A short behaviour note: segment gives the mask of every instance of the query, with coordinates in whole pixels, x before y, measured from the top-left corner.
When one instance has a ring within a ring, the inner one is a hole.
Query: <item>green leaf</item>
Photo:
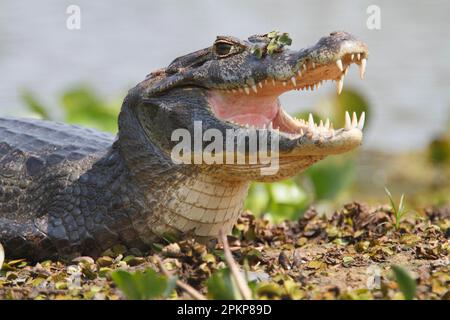
[[[268,191],[264,184],[260,183],[253,183],[249,189],[248,195],[245,202],[245,208],[251,211],[257,215],[262,214],[266,210],[270,200]]]
[[[66,122],[79,124],[111,132],[117,132],[117,116],[120,108],[120,104],[108,104],[103,101],[89,88],[81,86],[65,92],[61,99],[61,103],[66,113]]]
[[[291,180],[287,180],[282,182],[275,182],[270,185],[270,193],[272,198],[275,203],[282,204],[298,205],[304,203],[307,197],[304,191],[297,185]]]
[[[257,59],[261,59],[262,58],[263,50],[258,46],[254,46],[253,48],[252,46],[251,53],[256,56]]]
[[[269,55],[271,55],[279,49],[279,46],[276,40],[274,39],[272,39],[268,45],[267,47],[267,51]]]
[[[411,277],[407,271],[400,267],[395,265],[391,267],[393,271],[397,282],[399,286],[399,288],[403,294],[406,300],[412,300],[414,297],[416,293],[416,284],[415,280]]]
[[[135,300],[139,300],[143,299],[143,298],[139,290],[136,286],[134,282],[134,278],[132,274],[126,271],[123,270],[119,270],[114,272],[110,275],[115,283],[128,299]]]
[[[231,277],[231,273],[228,268],[224,268],[215,272],[207,281],[208,295],[209,298],[219,300],[235,300],[240,299],[237,289]]]
[[[305,175],[311,182],[314,188],[314,192],[315,200],[319,201],[322,200],[333,200],[342,192],[351,186],[355,180],[356,176],[355,162],[353,158],[349,156],[338,156],[325,159],[315,164],[305,171]]]
[[[404,209],[404,194],[402,194],[400,200],[399,204],[398,211],[403,213]]]
[[[384,188],[386,193],[387,194],[391,204],[392,210],[393,210],[395,215],[397,215],[397,209],[391,193],[387,188],[387,187]]]
[[[21,94],[21,98],[27,107],[33,112],[37,114],[43,119],[50,119],[50,117],[46,109],[34,96],[30,91],[26,90],[23,90]]]
[[[139,272],[139,271],[132,273],[122,270],[115,271],[110,275],[115,283],[128,299],[135,300],[140,300],[160,298],[169,296],[175,287],[176,282],[176,278],[167,279],[167,277],[159,275],[153,269],[149,269],[144,272]]]
[[[272,31],[268,33],[267,36],[267,37],[271,39],[277,37],[277,36],[279,32],[277,31]]]
[[[289,35],[288,33],[283,33],[279,36],[278,41],[279,43],[283,45],[288,45],[289,47],[292,43],[292,40]]]

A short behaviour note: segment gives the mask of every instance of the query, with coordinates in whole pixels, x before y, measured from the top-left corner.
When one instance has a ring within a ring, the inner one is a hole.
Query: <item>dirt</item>
[[[404,296],[392,271],[392,265],[400,266],[409,273],[416,285],[415,299],[450,299],[449,232],[450,226],[450,206],[420,210],[418,214],[408,216],[401,221],[397,230],[395,223],[395,217],[389,206],[374,207],[359,203],[349,203],[329,217],[317,214],[311,207],[300,220],[274,225],[247,212],[240,218],[228,239],[234,258],[248,276],[254,297],[260,299],[403,299]],[[123,299],[124,296],[111,279],[111,273],[118,269],[133,271],[151,268],[159,272],[156,256],[161,258],[166,269],[206,296],[211,297],[206,284],[211,275],[226,266],[221,245],[214,241],[203,245],[188,239],[176,241],[172,240],[155,244],[151,252],[144,254],[135,249],[116,246],[105,252],[103,256],[95,260],[89,257],[80,257],[72,261],[44,261],[31,265],[25,259],[6,260],[0,273],[0,299]],[[169,298],[176,299],[189,297],[182,289],[178,288]]]

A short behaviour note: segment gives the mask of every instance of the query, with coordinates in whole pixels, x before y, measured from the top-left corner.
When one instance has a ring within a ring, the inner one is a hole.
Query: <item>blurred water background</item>
[[[27,110],[21,98],[21,90],[27,89],[37,93],[54,117],[62,119],[57,96],[74,84],[87,83],[103,96],[122,99],[129,88],[144,78],[150,71],[167,65],[176,57],[210,45],[218,34],[227,34],[243,37],[276,29],[289,32],[293,39],[292,47],[297,49],[313,44],[321,37],[335,30],[345,30],[363,39],[370,49],[366,80],[360,81],[354,66],[345,79],[344,88],[357,88],[371,103],[370,129],[366,133],[364,147],[394,152],[421,149],[435,136],[446,128],[450,105],[450,42],[449,1],[332,1],[272,1],[264,0],[230,1],[195,0],[188,1],[160,0],[111,1],[65,0],[24,1],[2,0],[0,4],[0,115],[28,115]],[[307,109],[318,102],[322,97],[335,92],[334,84],[329,82],[317,92],[303,93],[294,92],[282,96],[282,101],[290,112]],[[81,7],[81,30],[66,29],[66,9],[71,3]],[[369,30],[366,25],[368,5],[377,4],[381,10],[381,30]]]

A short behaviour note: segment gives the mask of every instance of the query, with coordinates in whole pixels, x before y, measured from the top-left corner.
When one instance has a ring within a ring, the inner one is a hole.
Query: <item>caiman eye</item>
[[[223,41],[217,41],[214,45],[214,49],[216,54],[220,57],[225,57],[229,55],[232,51],[233,45],[230,43]]]

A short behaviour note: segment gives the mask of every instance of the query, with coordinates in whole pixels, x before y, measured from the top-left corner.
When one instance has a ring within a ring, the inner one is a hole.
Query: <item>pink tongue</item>
[[[231,117],[226,120],[231,121],[238,123],[242,125],[248,124],[255,127],[259,128],[263,128],[262,127],[270,122],[270,119],[260,114],[243,114],[239,115],[236,115]]]

